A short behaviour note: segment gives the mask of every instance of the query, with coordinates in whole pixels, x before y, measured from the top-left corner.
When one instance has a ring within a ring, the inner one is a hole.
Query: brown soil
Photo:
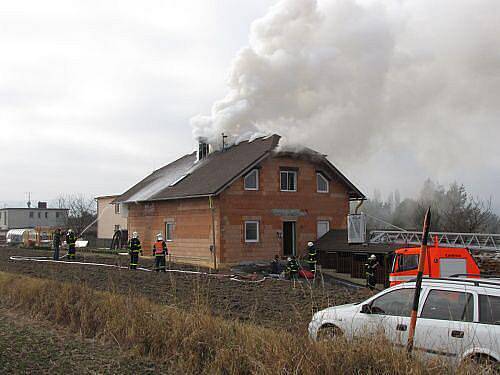
[[[158,274],[153,272],[135,271],[124,269],[83,265],[9,260],[11,255],[32,256],[50,256],[49,252],[34,250],[4,248],[0,250],[0,271],[1,271],[82,284],[100,290],[145,296],[154,301],[187,309],[198,308],[208,309],[216,315],[245,321],[249,321],[269,327],[275,327],[291,331],[299,330],[303,334],[314,312],[328,306],[361,301],[371,295],[364,289],[354,289],[329,281],[324,284],[313,287],[304,282],[297,284],[295,289],[289,281],[267,280],[261,283],[241,283],[233,281],[224,276],[215,277],[211,276],[174,273]],[[127,258],[119,256],[80,253],[78,261],[127,265]],[[147,267],[151,266],[153,260],[141,257],[141,264]]]

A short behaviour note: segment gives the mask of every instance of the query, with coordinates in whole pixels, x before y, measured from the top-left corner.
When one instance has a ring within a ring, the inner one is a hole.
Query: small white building
[[[62,208],[47,208],[43,202],[39,202],[39,206],[35,208],[34,207],[18,208],[0,208],[0,230],[7,231],[11,229],[30,228],[42,227],[45,228],[64,228],[67,222],[68,213],[68,209]]]

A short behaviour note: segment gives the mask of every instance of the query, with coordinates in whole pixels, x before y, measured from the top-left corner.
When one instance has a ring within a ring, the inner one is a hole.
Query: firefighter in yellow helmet
[[[128,246],[130,257],[130,266],[129,268],[134,270],[137,269],[138,262],[139,258],[139,252],[142,256],[142,249],[140,240],[137,232],[133,232],[132,237],[129,241]]]

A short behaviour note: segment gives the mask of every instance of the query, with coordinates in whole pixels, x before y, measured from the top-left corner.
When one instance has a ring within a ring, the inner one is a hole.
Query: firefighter
[[[275,255],[275,257],[271,263],[271,275],[275,275],[275,277],[279,276],[280,275],[282,271],[282,267],[280,263],[279,256],[280,255]]]
[[[166,242],[164,241],[161,233],[160,233],[158,234],[157,235],[157,241],[154,243],[153,248],[153,254],[155,257],[155,270],[156,272],[163,271],[161,272],[166,272],[166,256],[168,253]]]
[[[72,229],[68,229],[66,236],[66,243],[68,247],[68,249],[67,256],[68,260],[72,260],[76,259],[76,237]]]
[[[53,234],[53,239],[52,243],[53,247],[53,260],[59,260],[59,252],[61,241],[61,229],[59,228],[57,228]]]
[[[374,290],[376,285],[376,270],[379,264],[375,255],[373,253],[368,259],[367,263],[365,263],[366,275],[366,285],[370,290]]]
[[[132,237],[129,241],[128,246],[130,257],[130,266],[129,268],[133,270],[137,269],[138,262],[139,256],[139,252],[142,256],[142,249],[138,234],[137,232],[133,232]]]
[[[290,280],[297,281],[298,279],[299,266],[295,256],[288,257],[287,270]]]
[[[315,247],[313,242],[308,242],[308,253],[307,262],[309,266],[309,269],[313,274],[315,278],[316,273],[317,255],[316,247]]]

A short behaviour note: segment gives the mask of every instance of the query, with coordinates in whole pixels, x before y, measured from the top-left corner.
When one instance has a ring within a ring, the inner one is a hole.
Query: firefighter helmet
[[[133,232],[132,234],[132,238],[138,238],[138,233],[137,232]]]
[[[376,260],[376,255],[372,254],[369,258],[369,260]]]
[[[163,239],[162,234],[160,233],[158,233],[156,237],[158,241],[162,241]]]
[[[309,241],[307,245],[309,246],[307,247],[311,247],[314,246],[314,243],[310,241]]]

